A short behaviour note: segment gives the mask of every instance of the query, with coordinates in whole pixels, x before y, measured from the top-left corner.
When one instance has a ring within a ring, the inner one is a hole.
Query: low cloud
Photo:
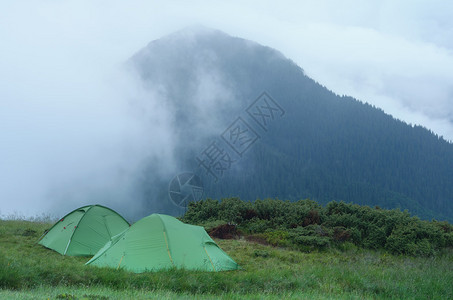
[[[122,69],[123,63],[150,41],[195,23],[203,24],[278,49],[304,69],[307,74],[336,93],[350,95],[380,107],[387,112],[409,123],[423,125],[449,140],[453,140],[453,21],[450,15],[453,4],[447,1],[342,1],[293,1],[277,4],[271,1],[229,2],[194,1],[189,4],[178,1],[106,1],[96,2],[83,0],[59,2],[48,1],[3,1],[0,5],[0,161],[0,214],[6,215],[15,212],[31,215],[47,212],[61,214],[74,207],[95,201],[120,208],[136,195],[136,178],[142,176],[143,164],[153,161],[158,172],[172,174],[176,171],[174,151],[177,139],[172,125],[175,117],[171,108],[166,107],[165,94],[155,90],[144,89],[133,76]],[[231,97],[220,77],[203,78],[206,72],[199,72],[205,84],[199,86],[197,99],[204,104],[213,92]],[[128,214],[135,214],[129,205]]]

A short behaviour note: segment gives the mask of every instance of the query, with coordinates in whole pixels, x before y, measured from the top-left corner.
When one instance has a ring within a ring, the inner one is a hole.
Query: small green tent
[[[113,236],[117,235],[127,229],[130,225],[124,218],[114,211],[109,208],[99,205],[89,205],[77,209],[71,212],[54,224],[39,242],[41,245],[54,250],[63,255],[78,256],[88,256],[93,255],[107,243]]]
[[[160,214],[153,214],[140,220],[123,233],[113,239],[104,246],[87,264],[103,267],[122,268],[137,273],[172,268],[177,268],[193,270],[213,271],[236,270],[239,266],[228,255],[219,248],[202,227],[185,224],[173,217]]]

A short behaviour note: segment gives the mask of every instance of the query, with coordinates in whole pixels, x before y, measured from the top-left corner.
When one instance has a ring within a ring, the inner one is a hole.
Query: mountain
[[[155,169],[165,167],[158,161],[150,161],[144,172],[140,186],[147,208],[174,214],[178,212],[168,199],[168,188],[172,189],[171,179],[183,171],[189,171],[197,174],[204,187],[204,196],[216,198],[237,196],[246,201],[270,197],[293,201],[308,198],[324,203],[334,200],[382,207],[407,209],[420,217],[453,220],[453,145],[423,127],[409,125],[370,105],[350,97],[337,95],[308,77],[300,67],[277,51],[250,41],[230,36],[220,31],[204,28],[188,28],[152,42],[130,59],[128,65],[145,89],[160,97],[161,104],[171,113],[172,139],[176,140],[173,156],[176,162],[175,174],[156,174]]]

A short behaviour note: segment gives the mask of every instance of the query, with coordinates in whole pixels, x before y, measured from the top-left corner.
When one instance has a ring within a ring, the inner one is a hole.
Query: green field
[[[383,251],[365,250],[352,246],[347,250],[330,249],[308,253],[249,242],[243,239],[229,240],[217,240],[220,247],[242,266],[242,270],[237,271],[214,273],[178,270],[172,270],[141,274],[134,274],[119,270],[107,269],[85,266],[86,257],[64,257],[57,253],[35,244],[41,234],[52,224],[17,220],[11,221],[0,220],[0,299],[164,299],[185,298],[210,299],[214,298],[237,299],[288,299],[365,299],[453,299],[453,252],[450,248],[430,257],[395,256]]]

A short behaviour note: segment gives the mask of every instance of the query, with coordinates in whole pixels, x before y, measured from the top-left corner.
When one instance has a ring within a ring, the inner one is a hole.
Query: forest
[[[155,170],[168,169],[158,161],[151,161],[146,164],[137,186],[146,207],[152,210],[175,214],[182,213],[168,201],[168,185],[172,177],[183,171],[195,172],[202,179],[204,190],[203,198],[221,199],[235,196],[246,201],[268,198],[278,198],[293,201],[309,198],[323,204],[333,201],[341,201],[387,208],[402,208],[421,218],[453,221],[453,144],[423,127],[405,123],[360,99],[335,94],[309,77],[302,68],[276,50],[247,40],[233,37],[218,31],[207,31],[187,39],[183,31],[152,42],[131,58],[128,64],[138,75],[144,86],[151,90],[159,87],[166,91],[166,105],[174,111],[176,141],[174,151],[176,173],[163,176]],[[205,153],[214,142],[221,154],[222,161],[205,162]],[[208,95],[200,94],[200,87],[223,91]]]

